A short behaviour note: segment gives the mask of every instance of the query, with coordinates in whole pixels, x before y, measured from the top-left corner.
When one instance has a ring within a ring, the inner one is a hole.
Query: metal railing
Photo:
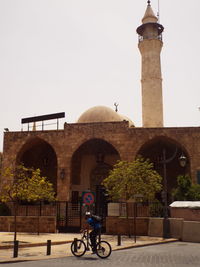
[[[0,206],[2,206],[2,208],[0,208],[0,216],[14,216],[16,211],[16,215],[19,216],[56,216],[57,214],[57,206],[56,202],[53,202],[46,204],[42,202],[38,202],[33,204],[17,204],[12,202],[9,202],[5,203],[1,203]]]
[[[67,215],[71,217],[80,217],[80,203],[74,204],[70,202],[66,202],[56,201],[57,202],[46,203],[42,202],[38,202],[33,204],[17,204],[15,207],[13,202],[0,203],[0,216],[12,216],[16,213],[17,216],[49,216],[66,217]],[[158,202],[120,202],[112,204],[118,204],[118,209],[117,214],[121,217],[160,217],[164,217],[164,207],[162,203]]]
[[[143,41],[144,40],[149,40],[156,39],[162,41],[162,34],[161,34],[157,36],[149,36],[147,37],[146,35],[146,37],[139,35],[138,38],[139,43]]]
[[[113,203],[115,206],[115,214],[120,217],[163,217],[164,215],[164,207],[162,203],[158,202],[121,202],[117,203]],[[109,217],[109,213],[108,211],[108,215]]]

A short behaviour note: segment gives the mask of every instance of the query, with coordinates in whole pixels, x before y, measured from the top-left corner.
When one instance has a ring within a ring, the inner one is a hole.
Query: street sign
[[[95,200],[95,193],[93,192],[83,192],[82,195],[82,201],[85,205],[89,206],[93,204]]]

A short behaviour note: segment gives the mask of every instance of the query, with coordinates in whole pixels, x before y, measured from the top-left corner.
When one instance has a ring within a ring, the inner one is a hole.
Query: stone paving
[[[39,260],[43,259],[56,258],[64,257],[72,255],[70,249],[71,243],[74,238],[80,238],[82,234],[72,233],[60,234],[62,233],[54,234],[43,234],[17,233],[17,240],[19,240],[19,246],[18,257],[16,258],[13,257],[13,243],[14,233],[0,232],[0,263],[22,261]],[[176,241],[176,239],[169,239],[157,238],[145,236],[137,236],[135,244],[135,236],[130,237],[124,236],[121,237],[121,246],[118,245],[118,237],[110,235],[102,235],[102,240],[108,241],[111,245],[113,250],[125,249],[133,247],[143,246],[163,243]],[[51,240],[51,255],[47,255],[47,240]]]

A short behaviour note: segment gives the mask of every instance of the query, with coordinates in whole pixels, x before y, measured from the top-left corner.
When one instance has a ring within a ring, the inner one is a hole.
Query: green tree
[[[47,201],[55,201],[55,193],[52,185],[45,177],[41,176],[40,169],[27,168],[22,165],[18,165],[13,172],[10,167],[2,171],[2,176],[4,177],[3,181],[7,182],[1,186],[1,193],[0,200],[3,202],[13,201],[14,205],[15,227],[15,235],[14,240],[16,240],[16,226],[17,226],[16,222],[17,208],[18,204],[22,201],[33,202],[46,200]]]
[[[190,189],[189,192],[188,200],[193,201],[200,201],[200,185],[198,184],[192,184]]]
[[[191,180],[189,176],[187,175],[179,175],[177,178],[177,188],[173,190],[172,194],[175,200],[184,201],[188,200],[188,194],[191,187]]]
[[[4,180],[6,177],[6,184],[2,186],[1,199],[2,202],[12,201],[14,202],[25,201],[30,202],[46,200],[51,201],[55,200],[55,193],[53,189],[53,186],[45,177],[41,176],[40,169],[27,168],[22,165],[16,167],[13,173],[9,167],[3,172]]]
[[[179,175],[177,178],[177,187],[173,190],[172,194],[174,198],[174,200],[181,201],[195,201],[200,200],[200,185],[196,184],[193,184],[189,175]]]
[[[143,159],[142,157],[139,157],[135,160],[130,162],[124,161],[118,161],[118,162],[111,171],[108,177],[104,179],[103,184],[108,192],[108,193],[112,198],[114,200],[124,199],[125,200],[134,199],[135,195],[139,194],[143,196],[143,200],[151,200],[155,199],[155,193],[161,191],[162,187],[161,183],[162,179],[160,175],[153,169],[153,164],[148,160]]]

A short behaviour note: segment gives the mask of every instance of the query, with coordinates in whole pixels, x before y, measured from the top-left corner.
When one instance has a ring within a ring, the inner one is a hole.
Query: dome
[[[123,116],[116,112],[112,109],[108,107],[104,106],[95,106],[85,111],[79,118],[77,122],[78,123],[87,123],[100,122],[104,122],[121,121],[125,121],[123,120],[129,121],[129,125],[131,121],[126,117]],[[130,124],[133,125],[133,123]]]
[[[77,122],[80,123],[84,123],[101,122],[106,122],[117,121],[121,121],[121,116],[116,112],[110,108],[109,107],[101,106],[95,106],[85,111],[79,118]]]
[[[124,115],[120,115],[123,121],[128,121],[129,122],[129,126],[134,127],[135,127],[135,126],[131,119]]]

